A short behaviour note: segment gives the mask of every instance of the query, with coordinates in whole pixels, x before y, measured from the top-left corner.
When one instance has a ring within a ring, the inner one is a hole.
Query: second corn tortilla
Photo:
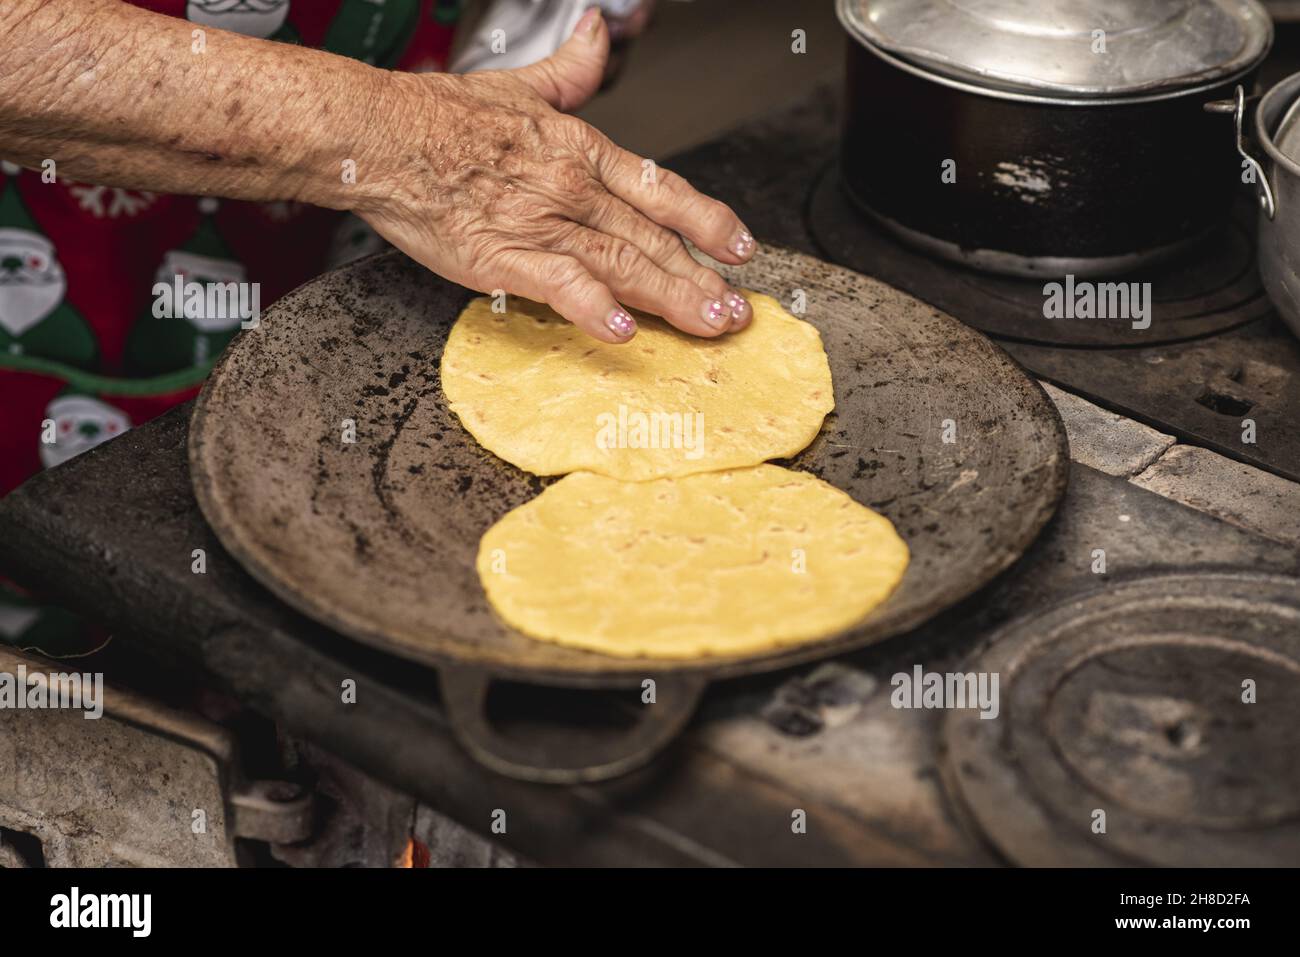
[[[815,438],[834,403],[830,368],[817,328],[789,314],[770,296],[746,293],[754,314],[749,328],[714,340],[690,336],[657,319],[638,315],[640,330],[632,341],[617,346],[597,341],[544,306],[512,298],[508,312],[495,314],[487,297],[473,300],[451,329],[441,362],[441,382],[451,408],[480,445],[514,465],[538,475],[557,475],[583,470],[634,481],[749,466],[799,453]]]
[[[857,625],[893,592],[908,565],[909,551],[889,520],[856,502],[844,492],[807,473],[764,466],[633,484],[586,472],[569,475],[499,520],[481,539],[476,567],[490,604],[507,624],[533,638],[619,657],[695,658],[749,653],[822,639]]]

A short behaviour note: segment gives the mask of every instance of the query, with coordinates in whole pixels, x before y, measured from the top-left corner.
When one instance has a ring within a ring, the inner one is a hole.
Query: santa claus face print
[[[157,282],[170,283],[179,276],[183,284],[196,283],[205,287],[230,284],[243,285],[246,278],[245,267],[240,263],[181,250],[172,250],[167,253],[156,274]],[[237,327],[247,316],[237,309],[217,308],[209,311],[205,296],[203,307],[195,309],[186,306],[183,311],[184,318],[201,332],[216,333],[228,331]],[[230,299],[222,299],[227,305]]]
[[[120,410],[93,397],[80,395],[67,395],[54,398],[46,407],[46,418],[54,422],[54,442],[45,442],[43,437],[38,451],[44,467],[49,468],[62,463],[91,448],[128,430],[131,424],[127,416]]]
[[[66,278],[49,239],[29,230],[5,227],[0,229],[0,327],[16,338],[47,317],[62,301],[66,288]]]
[[[289,11],[289,0],[188,0],[186,16],[189,21],[260,38],[272,37],[284,24]]]

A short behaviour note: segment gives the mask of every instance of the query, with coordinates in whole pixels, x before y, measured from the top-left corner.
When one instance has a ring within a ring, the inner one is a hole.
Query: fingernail
[[[636,321],[624,309],[614,309],[605,320],[606,327],[619,338],[626,339],[632,337],[637,331]]]
[[[601,8],[597,6],[589,9],[583,14],[574,29],[575,34],[580,34],[591,40],[595,37],[601,17]]]
[[[751,316],[751,309],[746,299],[738,293],[732,291],[727,294],[724,300],[733,320],[733,328],[747,324]]]
[[[725,329],[730,325],[731,317],[730,313],[720,300],[708,300],[702,308],[702,316],[709,325],[717,329]]]
[[[731,252],[740,257],[745,258],[749,258],[755,250],[756,244],[754,239],[750,232],[742,227],[735,235],[728,247]]]

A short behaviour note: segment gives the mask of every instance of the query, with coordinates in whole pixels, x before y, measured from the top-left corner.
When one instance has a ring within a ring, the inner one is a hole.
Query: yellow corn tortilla
[[[890,522],[817,477],[767,464],[751,468],[632,483],[584,472],[569,475],[499,520],[481,539],[476,570],[492,606],[508,625],[534,638],[614,656],[688,659],[717,655],[737,655],[813,641],[853,627],[885,601],[903,577],[910,553]]]
[[[747,292],[754,316],[747,329],[714,340],[684,334],[656,317],[638,316],[640,331],[628,344],[612,345],[596,341],[546,307],[515,298],[506,313],[493,313],[487,297],[473,300],[451,329],[441,362],[441,382],[450,406],[479,444],[510,463],[540,476],[585,471],[635,481],[748,466],[797,454],[815,438],[834,403],[830,369],[817,329],[788,313],[770,296]]]

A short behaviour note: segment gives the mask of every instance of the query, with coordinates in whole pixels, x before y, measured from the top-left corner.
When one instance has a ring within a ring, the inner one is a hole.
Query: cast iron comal
[[[439,382],[439,363],[448,329],[471,295],[396,254],[375,257],[325,275],[282,299],[227,349],[196,404],[190,436],[190,459],[198,504],[226,548],[261,582],[286,602],[346,636],[439,669],[444,700],[459,738],[478,759],[505,773],[536,780],[567,781],[610,777],[645,762],[684,726],[704,685],[712,679],[777,669],[898,636],[976,591],[1017,559],[1053,513],[1065,488],[1069,452],[1060,420],[1041,388],[991,342],[953,319],[877,281],[793,252],[765,248],[745,267],[722,267],[730,282],[774,295],[820,329],[834,376],[836,407],[817,439],[789,465],[817,474],[893,520],[910,547],[913,560],[896,594],[860,627],[815,643],[743,656],[672,660],[608,657],[530,639],[497,621],[487,603],[474,567],[481,534],[507,511],[531,499],[549,482],[521,471],[481,448],[449,410]],[[485,693],[494,677],[562,687],[639,689],[646,678],[656,679],[659,699],[625,737],[540,754],[497,733],[484,716]]]

